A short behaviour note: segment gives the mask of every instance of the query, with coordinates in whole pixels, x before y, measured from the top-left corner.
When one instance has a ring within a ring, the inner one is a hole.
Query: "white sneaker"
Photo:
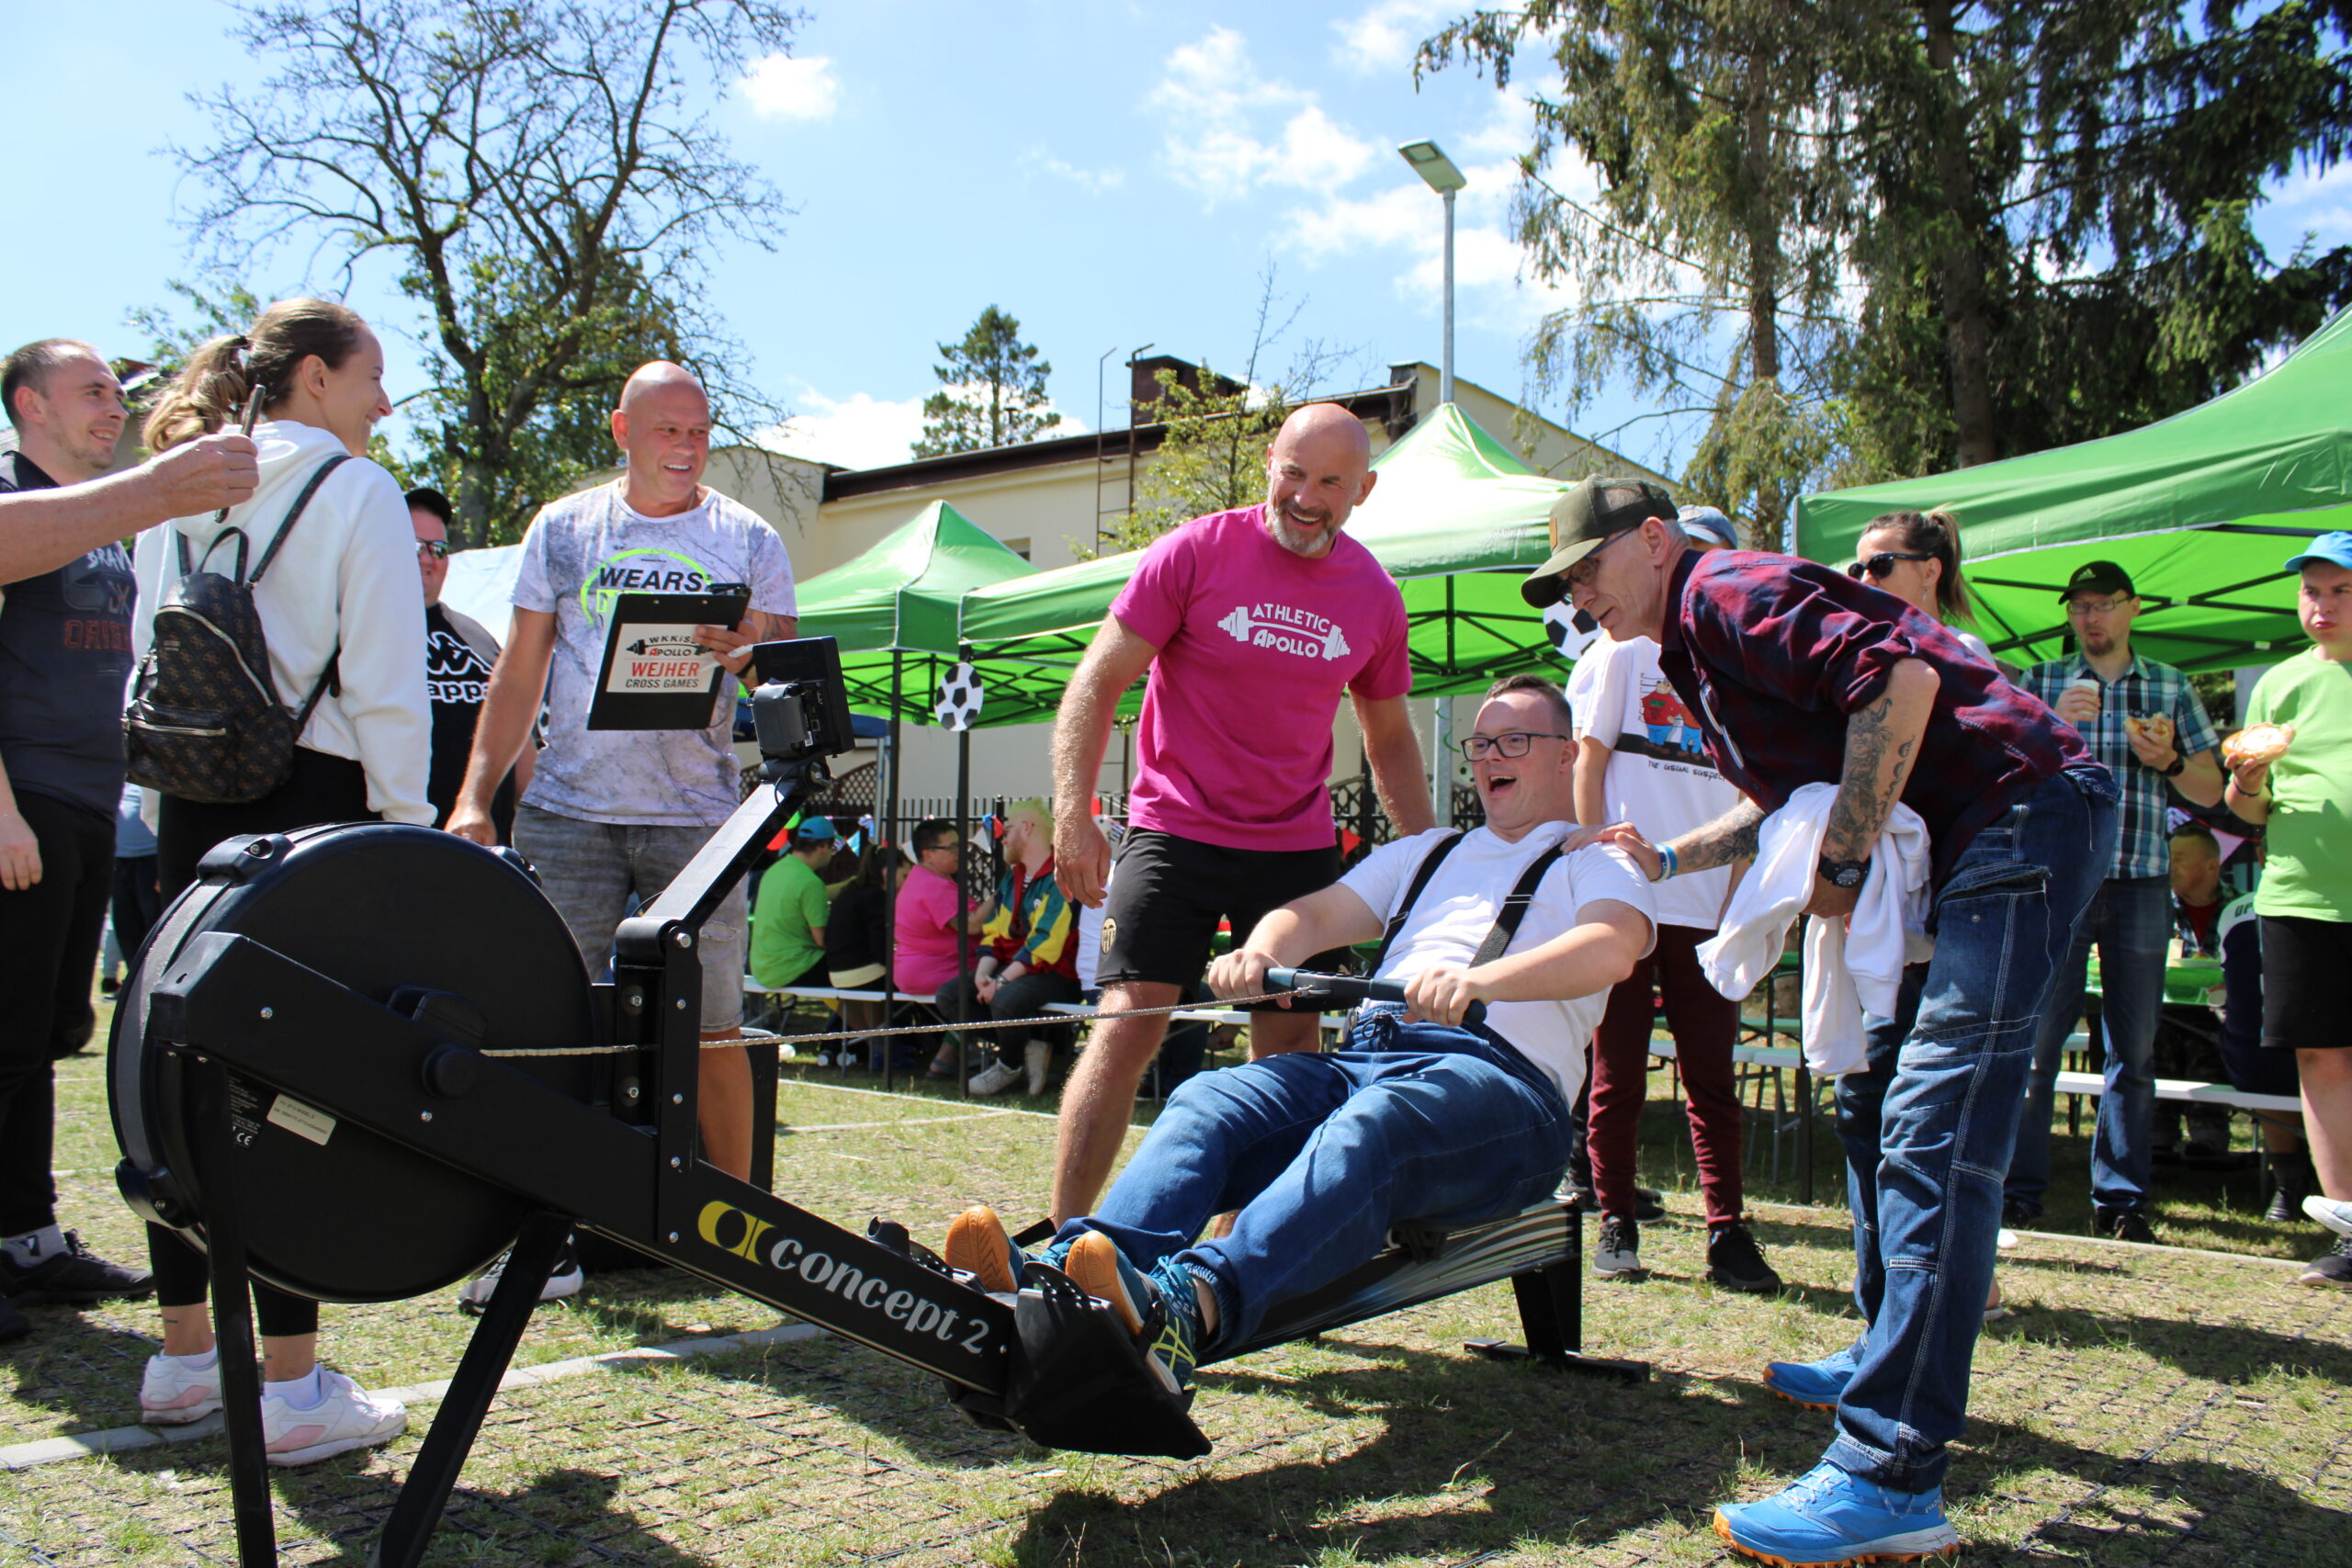
[[[2341,1235],[2352,1236],[2352,1201],[2334,1200],[2319,1194],[2311,1194],[2302,1199],[2302,1208],[2308,1217]]]
[[[969,1092],[975,1096],[991,1096],[1001,1092],[1022,1080],[1023,1072],[1000,1059],[991,1063],[969,1080]]]
[[[381,1445],[405,1430],[406,1412],[400,1404],[368,1393],[348,1377],[322,1368],[318,1373],[324,1396],[315,1407],[297,1409],[282,1397],[266,1394],[262,1401],[262,1421],[268,1463],[278,1467],[307,1464],[357,1449]]]
[[[190,1370],[177,1358],[158,1354],[149,1357],[142,1374],[140,1399],[141,1421],[151,1425],[172,1426],[190,1424],[221,1409],[220,1372],[217,1356],[213,1366],[200,1371]]]
[[[580,1292],[585,1280],[572,1242],[568,1236],[538,1300],[543,1303],[572,1296]],[[481,1273],[461,1286],[458,1303],[462,1313],[477,1316],[487,1310],[492,1295],[500,1282],[510,1254],[503,1253]]]
[[[1044,1039],[1029,1039],[1024,1045],[1025,1090],[1030,1097],[1039,1097],[1045,1093],[1052,1058],[1052,1043]]]

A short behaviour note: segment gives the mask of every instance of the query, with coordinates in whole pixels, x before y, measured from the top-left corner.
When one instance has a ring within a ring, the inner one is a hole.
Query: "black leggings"
[[[198,863],[215,844],[240,834],[282,831],[325,823],[379,819],[368,807],[365,773],[358,762],[298,747],[292,773],[279,788],[257,801],[234,805],[207,805],[163,796],[156,840],[162,898],[167,904],[195,881]],[[149,1251],[159,1306],[173,1307],[202,1303],[208,1297],[209,1279],[205,1258],[172,1230],[148,1225]],[[314,1334],[318,1325],[317,1303],[257,1281],[252,1285],[257,1329],[266,1337]]]

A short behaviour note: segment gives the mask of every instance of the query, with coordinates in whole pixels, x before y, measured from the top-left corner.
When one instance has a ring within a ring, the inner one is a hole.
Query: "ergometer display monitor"
[[[581,1226],[933,1373],[974,1420],[1075,1450],[1197,1457],[1210,1445],[1112,1313],[1049,1267],[1030,1264],[1015,1294],[989,1294],[883,1219],[856,1234],[703,1162],[696,1141],[702,925],[852,742],[836,646],[820,637],[759,646],[752,707],[763,761],[752,793],[664,892],[618,928],[612,980],[597,982],[522,859],[427,829],[360,823],[229,840],[214,849],[152,938],[120,992],[107,1068],[124,1197],[208,1254],[241,1560],[250,1566],[276,1562],[246,1275],[326,1303],[384,1303],[435,1292],[512,1252],[388,1520],[373,1561],[402,1568],[419,1562],[568,1231]],[[1314,1295],[1278,1303],[1251,1344],[1217,1348],[1227,1357],[1498,1280],[1513,1279],[1529,1344],[1477,1348],[1630,1377],[1645,1368],[1578,1356],[1579,1225],[1574,1210],[1549,1203],[1451,1235],[1400,1226],[1389,1249]],[[1392,988],[1339,976],[1284,976],[1354,1000]],[[773,1100],[755,1131],[773,1139]]]

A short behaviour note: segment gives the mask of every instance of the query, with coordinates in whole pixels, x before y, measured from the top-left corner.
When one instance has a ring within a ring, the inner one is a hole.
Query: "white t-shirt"
[[[1602,784],[1611,820],[1630,820],[1651,842],[1664,842],[1723,816],[1737,805],[1741,796],[1708,760],[1698,727],[1660,670],[1657,642],[1641,636],[1624,641],[1597,640],[1578,661],[1568,694],[1577,732],[1612,749]],[[1657,919],[1662,924],[1715,930],[1729,890],[1730,870],[1725,867],[1678,876],[1654,887]]]
[[[1420,896],[1381,967],[1379,978],[1408,979],[1438,962],[1467,964],[1488,934],[1503,902],[1531,863],[1560,841],[1575,825],[1548,822],[1511,843],[1481,826],[1464,835]],[[1586,907],[1602,899],[1619,901],[1653,919],[1652,889],[1630,858],[1612,846],[1592,845],[1563,857],[1545,874],[1506,952],[1523,952],[1559,937],[1577,924]],[[1608,989],[1570,1000],[1493,1003],[1487,1010],[1487,1025],[1553,1079],[1566,1100],[1573,1104],[1583,1080],[1586,1045],[1607,1008]],[[1376,849],[1340,880],[1386,924],[1425,857],[1446,830],[1433,829]]]
[[[524,541],[512,601],[516,607],[557,615],[557,635],[550,676],[547,746],[538,754],[526,803],[558,815],[612,825],[716,826],[728,818],[740,800],[739,766],[731,747],[733,682],[723,682],[708,727],[699,730],[591,731],[584,728],[606,637],[606,615],[620,592],[700,592],[719,582],[750,585],[750,610],[786,616],[797,614],[792,572],[784,543],[756,513],[706,487],[703,504],[672,517],[650,518],[624,503],[620,480],[550,502],[535,519]]]

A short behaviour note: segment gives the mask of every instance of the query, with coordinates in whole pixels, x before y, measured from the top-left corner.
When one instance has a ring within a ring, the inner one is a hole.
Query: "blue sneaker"
[[[1734,1551],[1783,1568],[1839,1568],[1850,1564],[1909,1562],[1959,1546],[1959,1535],[1943,1517],[1940,1488],[1918,1495],[1896,1492],[1861,1479],[1825,1461],[1774,1496],[1757,1503],[1719,1507],[1713,1521],[1717,1533]]]
[[[1107,1235],[1090,1230],[1070,1243],[1062,1268],[1074,1284],[1110,1306],[1128,1332],[1144,1340],[1149,1360],[1173,1390],[1180,1393],[1189,1387],[1201,1336],[1199,1307],[1190,1269],[1171,1258],[1162,1259],[1148,1276],[1136,1269]]]
[[[1810,1363],[1770,1362],[1766,1369],[1764,1386],[1770,1393],[1810,1409],[1833,1412],[1859,1368],[1850,1346]]]

